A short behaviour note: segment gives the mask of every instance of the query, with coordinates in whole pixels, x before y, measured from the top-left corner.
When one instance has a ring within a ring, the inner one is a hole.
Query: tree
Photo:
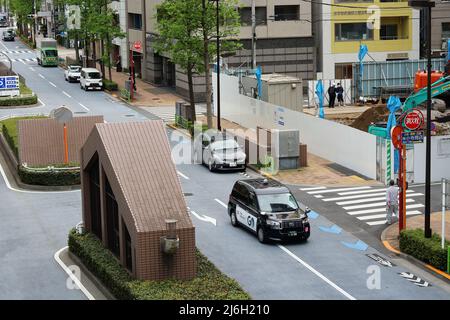
[[[156,52],[167,54],[173,63],[177,64],[187,75],[188,81],[190,106],[194,109],[194,121],[195,119],[195,100],[193,86],[193,74],[205,74],[207,97],[208,126],[212,128],[211,95],[210,66],[211,56],[216,49],[213,39],[215,35],[216,19],[214,4],[206,0],[165,0],[157,7],[156,22],[157,35],[153,46]],[[239,16],[237,12],[237,0],[221,0],[220,5],[220,15],[222,23],[220,32],[221,42],[221,52],[228,52],[240,46],[233,37],[239,33]]]

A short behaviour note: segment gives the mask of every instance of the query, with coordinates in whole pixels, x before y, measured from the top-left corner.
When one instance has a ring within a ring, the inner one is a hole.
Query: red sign
[[[392,142],[395,148],[397,149],[401,149],[402,147],[402,139],[403,127],[401,126],[396,126],[391,129],[391,134]]]
[[[406,116],[404,120],[404,126],[408,129],[412,131],[419,129],[422,126],[423,122],[423,114],[418,110],[414,110],[409,113]]]
[[[141,42],[140,41],[136,41],[135,43],[134,41],[134,47],[136,50],[140,50],[141,48]]]

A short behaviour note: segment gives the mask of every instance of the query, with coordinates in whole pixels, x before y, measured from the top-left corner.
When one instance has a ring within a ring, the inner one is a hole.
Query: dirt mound
[[[389,114],[389,112],[385,104],[380,104],[372,107],[368,109],[357,118],[353,122],[350,126],[359,130],[367,132],[370,124],[378,122],[387,121]]]

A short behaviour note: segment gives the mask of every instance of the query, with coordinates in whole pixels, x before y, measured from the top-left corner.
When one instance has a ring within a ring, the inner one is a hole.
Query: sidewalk
[[[381,185],[377,181],[365,179],[356,175],[349,171],[348,172],[340,171],[332,168],[335,164],[327,160],[310,153],[307,154],[307,167],[291,170],[284,170],[274,175],[274,178],[286,184],[308,186],[331,186],[335,187],[340,186],[352,186]],[[222,129],[240,129],[245,130],[247,129],[233,122],[223,119],[221,121]],[[247,133],[249,139],[256,142],[256,132],[253,130]],[[201,122],[206,123],[206,116],[199,116],[196,120]],[[217,121],[215,117],[213,117],[213,124],[216,125]]]
[[[137,92],[134,93],[134,99],[130,104],[137,107],[142,106],[148,107],[157,106],[159,107],[166,106],[174,107],[176,101],[185,100],[173,90],[165,87],[160,87],[154,86],[136,77],[136,82]],[[112,75],[112,80],[119,85],[119,90],[124,87],[125,81],[129,79],[129,74],[116,71],[113,67],[111,71]],[[76,54],[74,49],[68,49],[62,46],[58,46],[59,57],[65,59],[68,57],[75,59]],[[109,72],[107,68],[105,68],[105,77],[109,78]],[[114,93],[113,96],[118,97],[120,93]],[[97,63],[97,69],[100,70],[100,65]]]

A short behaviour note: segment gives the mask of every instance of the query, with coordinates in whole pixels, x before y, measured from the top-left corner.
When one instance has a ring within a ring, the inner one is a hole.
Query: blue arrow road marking
[[[318,218],[319,214],[314,211],[311,210],[308,214],[308,218],[313,219],[313,220]]]
[[[336,234],[340,234],[342,230],[341,228],[336,225],[332,225],[334,226],[328,227],[319,226],[319,229],[325,232]]]
[[[368,246],[367,244],[360,240],[359,240],[355,243],[350,243],[342,241],[340,242],[344,245],[349,248],[358,250],[363,251],[367,250]]]

